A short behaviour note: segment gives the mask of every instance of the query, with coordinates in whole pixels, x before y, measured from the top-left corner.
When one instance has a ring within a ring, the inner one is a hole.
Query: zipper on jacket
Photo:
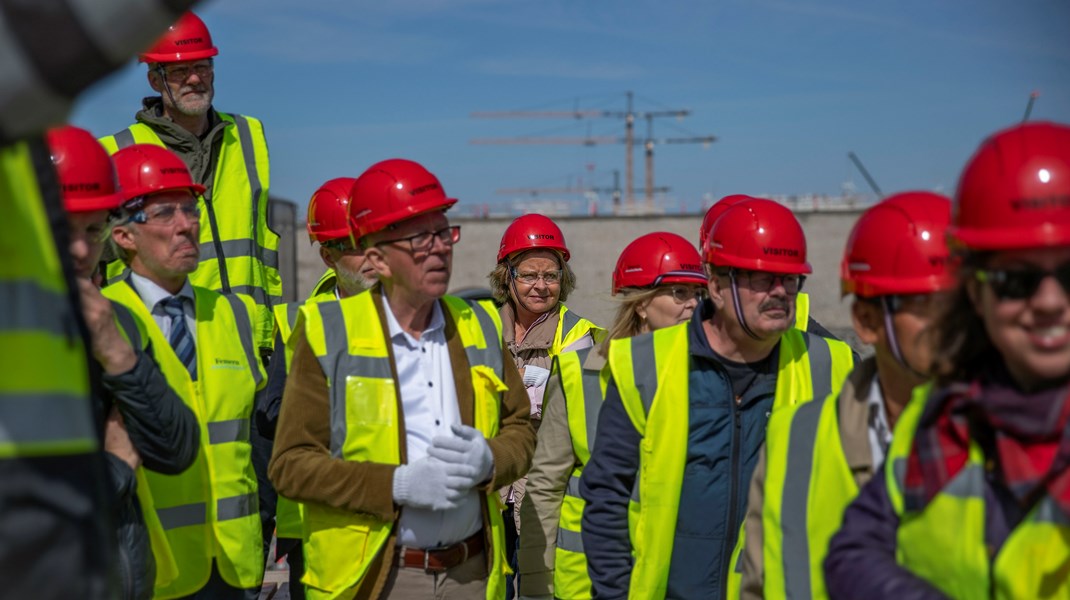
[[[210,197],[210,192],[202,196],[205,202],[214,245],[216,250],[216,258],[219,268],[221,287],[223,293],[231,293],[231,290],[226,265],[226,258],[224,254],[220,239],[218,226],[213,203]]]
[[[729,544],[733,532],[738,533],[738,527],[734,526],[738,509],[737,502],[740,470],[739,463],[741,426],[740,407],[742,397],[737,397],[732,405],[733,421],[733,428],[730,461],[730,479],[728,519],[726,525],[726,533],[723,546],[720,585],[720,598],[726,598],[727,592],[728,575],[731,568],[731,559],[735,544]]]

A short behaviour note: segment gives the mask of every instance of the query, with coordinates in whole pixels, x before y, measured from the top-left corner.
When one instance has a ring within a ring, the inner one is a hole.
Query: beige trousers
[[[487,569],[485,551],[470,557],[468,560],[442,573],[431,573],[419,568],[409,568],[395,567],[390,574],[385,585],[382,597],[394,600],[424,600],[428,599],[443,600],[484,600],[486,595]]]

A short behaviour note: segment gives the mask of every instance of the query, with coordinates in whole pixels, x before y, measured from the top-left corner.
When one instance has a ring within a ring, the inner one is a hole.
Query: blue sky
[[[707,200],[729,194],[839,193],[845,180],[868,189],[845,155],[851,149],[859,155],[885,192],[916,188],[953,192],[959,170],[985,134],[1021,119],[1031,90],[1040,91],[1032,118],[1070,122],[1070,3],[1063,0],[898,0],[890,3],[849,0],[571,0],[396,0],[373,2],[346,0],[218,0],[198,7],[221,51],[216,63],[216,109],[256,116],[264,122],[272,154],[272,194],[304,205],[316,186],[331,177],[356,176],[377,160],[398,156],[420,161],[437,174],[465,212],[489,203],[504,208],[513,198],[494,193],[500,188],[611,184],[613,169],[624,170],[624,146],[476,146],[468,140],[485,137],[623,135],[622,120],[473,119],[471,111],[518,110],[625,109],[625,90],[635,91],[637,111],[688,108],[694,113],[684,120],[656,119],[655,138],[716,134],[714,145],[662,145],[655,149],[656,184],[669,186],[668,207],[696,210]],[[143,96],[151,94],[142,65],[132,64],[82,97],[71,121],[102,136],[130,124]],[[636,187],[643,186],[643,154],[636,148]]]

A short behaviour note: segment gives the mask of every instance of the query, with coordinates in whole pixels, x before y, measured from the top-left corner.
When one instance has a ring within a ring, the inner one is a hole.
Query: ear
[[[382,250],[375,246],[371,246],[365,250],[364,256],[367,262],[375,271],[378,278],[383,279],[388,279],[392,277],[391,269]]]
[[[147,73],[147,79],[150,86],[156,93],[162,93],[163,89],[163,83],[158,72],[153,68],[150,67]]]
[[[136,252],[136,243],[134,234],[131,228],[126,225],[117,225],[112,228],[111,237],[114,243],[119,247],[128,252]]]
[[[335,267],[336,261],[333,259],[331,251],[327,248],[321,245],[319,248],[319,254],[322,260],[326,267],[333,270]]]
[[[852,320],[855,332],[863,343],[870,345],[876,345],[880,338],[884,327],[881,308],[874,304],[856,299],[852,304],[851,308]]]
[[[640,317],[642,321],[645,321],[647,317],[647,308],[650,304],[654,298],[650,298],[637,304],[635,308],[635,313]]]
[[[711,300],[716,310],[720,311],[724,310],[726,302],[724,294],[727,288],[721,286],[722,278],[715,273],[710,274],[707,287]]]

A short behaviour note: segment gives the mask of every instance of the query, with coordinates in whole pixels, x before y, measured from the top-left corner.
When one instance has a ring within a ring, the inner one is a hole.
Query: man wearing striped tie
[[[246,297],[219,293],[191,284],[188,277],[199,265],[199,209],[197,196],[205,189],[194,182],[181,158],[160,146],[136,144],[116,152],[113,158],[126,201],[111,237],[114,250],[130,271],[123,279],[105,288],[104,295],[128,307],[137,318],[140,336],[172,387],[197,416],[201,429],[201,450],[192,467],[178,476],[145,473],[155,515],[145,516],[149,526],[165,536],[178,571],[170,581],[156,580],[156,598],[257,598],[263,575],[263,548],[257,498],[257,484],[251,460],[250,425],[255,396],[265,386],[265,378],[254,339],[254,304]]]

